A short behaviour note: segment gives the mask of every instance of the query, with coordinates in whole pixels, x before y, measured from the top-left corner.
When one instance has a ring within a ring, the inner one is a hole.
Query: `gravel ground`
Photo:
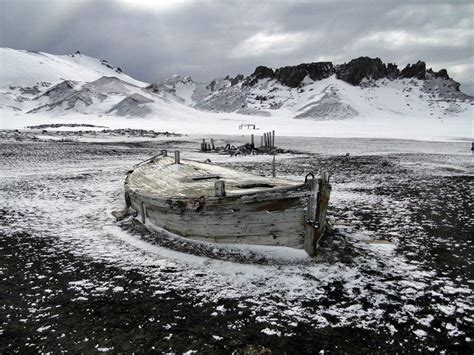
[[[239,169],[269,173],[271,157],[262,156],[232,158],[192,152],[200,140],[187,137],[182,140],[167,141],[102,143],[17,141],[10,139],[0,141],[2,168],[0,175],[0,315],[0,353],[60,352],[214,352],[218,353],[347,352],[380,352],[445,351],[463,353],[473,353],[473,237],[472,194],[474,186],[474,168],[468,144],[344,139],[285,140],[285,148],[300,149],[308,154],[278,156],[277,175],[300,179],[309,171],[329,171],[332,175],[333,190],[329,215],[335,231],[325,242],[320,255],[315,260],[291,249],[216,246],[189,242],[164,232],[150,232],[130,217],[120,223],[115,222],[109,212],[123,205],[122,180],[132,165],[164,148],[185,150],[182,155],[203,160],[208,158]],[[369,244],[372,239],[387,240],[388,244]],[[375,153],[386,146],[393,147],[390,151]],[[341,153],[350,150],[350,156]]]

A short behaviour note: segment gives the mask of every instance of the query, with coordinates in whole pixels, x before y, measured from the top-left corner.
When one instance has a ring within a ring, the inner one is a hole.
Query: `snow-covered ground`
[[[105,59],[101,60],[80,54],[56,55],[40,52],[16,50],[15,49],[0,47],[0,86],[4,87],[10,85],[31,87],[46,82],[56,84],[64,80],[85,81],[93,81],[105,76],[114,76],[131,84],[143,87],[146,83],[134,79],[118,70],[119,69],[110,64]]]
[[[60,343],[66,349],[110,348],[126,349],[126,345],[111,338],[116,320],[121,319],[121,331],[126,331],[135,349],[168,351],[213,350],[259,344],[272,348],[350,351],[356,343],[373,350],[381,347],[395,351],[467,349],[472,345],[470,332],[473,317],[472,268],[472,203],[468,193],[473,187],[474,168],[468,143],[444,143],[385,141],[384,146],[392,148],[379,156],[380,141],[367,139],[308,139],[312,144],[288,136],[285,145],[295,148],[307,147],[308,155],[278,157],[277,175],[300,179],[309,171],[329,170],[333,177],[330,217],[336,228],[336,235],[326,242],[319,258],[311,259],[302,251],[284,248],[218,246],[186,242],[163,231],[147,232],[131,219],[116,224],[109,212],[123,205],[123,178],[130,166],[164,148],[184,150],[182,156],[204,160],[209,157],[244,170],[269,172],[270,156],[229,158],[195,152],[200,139],[186,137],[167,141],[161,139],[139,144],[132,142],[101,144],[50,142],[0,142],[3,167],[0,176],[0,196],[2,200],[0,238],[2,245],[1,280],[12,290],[25,283],[32,291],[15,295],[18,299],[0,307],[7,320],[0,324],[0,334],[11,335],[11,323],[24,328],[30,339],[21,349],[52,349]],[[308,342],[307,338],[318,338],[327,335],[320,343]],[[104,313],[108,303],[116,307],[113,313]],[[129,308],[122,314],[116,312],[121,303]],[[342,152],[348,147],[355,147],[348,158]],[[70,311],[81,316],[70,324]],[[100,317],[100,326],[92,325],[94,317]],[[14,278],[19,267],[24,278]],[[234,141],[247,140],[237,136]]]
[[[133,128],[150,129],[188,134],[222,134],[235,135],[242,134],[249,135],[253,132],[257,137],[270,130],[275,130],[278,136],[323,137],[341,137],[414,139],[423,140],[472,140],[474,135],[473,126],[473,119],[469,116],[444,119],[402,117],[398,118],[379,116],[375,119],[367,118],[355,118],[346,120],[328,121],[298,120],[285,116],[262,117],[241,115],[234,113],[219,113],[201,112],[195,110],[191,113],[174,110],[164,116],[137,118],[124,118],[104,115],[100,117],[96,115],[70,114],[66,116],[60,116],[52,117],[46,114],[28,114],[9,112],[0,113],[0,128],[5,129],[22,129],[30,125],[57,123],[83,123],[107,126],[111,128]],[[258,130],[238,129],[241,123],[256,124]]]

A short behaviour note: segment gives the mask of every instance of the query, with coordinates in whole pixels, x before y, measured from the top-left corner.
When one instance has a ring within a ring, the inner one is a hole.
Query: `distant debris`
[[[282,154],[286,153],[293,154],[302,154],[299,151],[282,149],[275,146],[275,134],[274,131],[265,133],[261,138],[261,147],[255,147],[255,138],[252,133],[250,143],[246,143],[238,146],[232,145],[228,143],[222,146],[216,146],[214,139],[212,137],[208,143],[206,139],[202,139],[200,146],[200,152],[213,152],[219,154],[234,156],[259,155],[263,154],[270,155]]]
[[[78,123],[64,124],[59,123],[57,124],[44,124],[31,126],[27,126],[26,128],[31,129],[41,129],[50,128],[69,127],[88,127],[105,128],[109,128],[106,126],[101,126],[89,124],[82,124]]]
[[[161,136],[170,137],[181,137],[182,134],[175,133],[166,131],[162,132],[152,130],[136,129],[126,128],[128,129],[113,129],[91,130],[60,131],[54,130],[47,130],[44,128],[75,127],[102,127],[98,126],[83,124],[43,124],[45,125],[28,126],[29,129],[43,129],[40,137],[36,136],[37,133],[33,134],[28,132],[22,132],[18,130],[0,130],[0,139],[6,139],[42,141],[47,141],[49,137],[64,137],[63,141],[72,141],[76,138],[81,137],[101,137],[108,136],[130,138],[130,137],[149,138],[156,138]]]
[[[244,128],[256,130],[257,129],[255,124],[240,124],[239,127],[239,129],[243,129]]]

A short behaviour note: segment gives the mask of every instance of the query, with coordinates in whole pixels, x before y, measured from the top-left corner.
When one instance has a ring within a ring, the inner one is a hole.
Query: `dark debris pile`
[[[302,152],[295,150],[291,150],[274,147],[256,147],[249,143],[244,144],[239,146],[235,146],[230,144],[226,144],[225,146],[217,147],[213,150],[207,151],[208,152],[217,152],[218,154],[234,156],[260,155],[265,154],[265,155],[290,154],[303,154]]]

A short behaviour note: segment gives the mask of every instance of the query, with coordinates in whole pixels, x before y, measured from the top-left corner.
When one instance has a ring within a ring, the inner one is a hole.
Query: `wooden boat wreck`
[[[304,248],[311,257],[316,254],[319,242],[327,228],[326,215],[331,187],[329,183],[329,175],[323,174],[321,178],[316,179],[313,174],[308,174],[302,182],[256,175],[213,164],[181,159],[177,150],[172,158],[164,150],[161,155],[152,158],[138,165],[128,173],[125,182],[125,198],[127,207],[136,210],[142,223],[158,227],[187,238],[219,243],[237,243],[282,246],[297,248]]]

